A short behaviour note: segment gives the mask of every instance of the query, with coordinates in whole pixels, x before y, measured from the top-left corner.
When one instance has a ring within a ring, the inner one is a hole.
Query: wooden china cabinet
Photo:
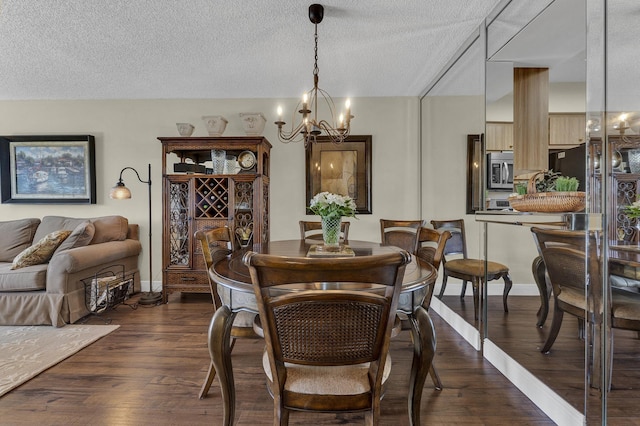
[[[234,236],[234,248],[244,247],[269,241],[269,160],[271,145],[268,140],[260,136],[248,137],[158,137],[162,144],[163,208],[162,262],[163,266],[163,301],[167,301],[168,295],[174,292],[210,293],[206,268],[200,248],[193,234],[199,230],[225,226],[229,227]],[[211,150],[224,150],[226,155],[241,159],[233,170],[225,169],[224,174],[217,172],[213,174]]]
[[[601,170],[611,170],[611,186],[609,190],[610,201],[607,205],[609,221],[609,238],[629,242],[640,242],[640,235],[638,230],[639,220],[630,218],[624,213],[624,207],[636,201],[640,195],[640,135],[612,135],[608,137],[610,150],[609,155],[611,162],[610,167],[605,167],[600,160],[602,156],[601,140],[597,138],[592,138],[589,148],[591,161],[589,166],[591,183],[592,187],[590,205],[593,212],[599,212],[602,176]]]

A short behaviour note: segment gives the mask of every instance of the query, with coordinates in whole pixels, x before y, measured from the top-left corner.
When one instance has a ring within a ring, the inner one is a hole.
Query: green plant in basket
[[[556,190],[556,182],[558,178],[561,174],[552,170],[549,170],[544,172],[542,179],[535,181],[536,191],[540,193],[543,192],[550,192]]]
[[[518,195],[526,195],[527,193],[527,184],[525,183],[517,183],[515,186],[516,191]]]
[[[555,191],[562,192],[573,192],[577,191],[579,185],[579,181],[576,177],[557,176],[555,183]]]

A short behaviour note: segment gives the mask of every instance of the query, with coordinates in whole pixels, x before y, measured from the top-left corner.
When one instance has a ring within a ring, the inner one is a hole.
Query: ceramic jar
[[[241,119],[244,131],[249,136],[257,136],[261,135],[264,129],[266,123],[266,119],[262,113],[240,113],[239,115]]]
[[[176,123],[176,125],[179,135],[183,137],[189,137],[193,134],[194,128],[193,124],[187,123]]]
[[[209,136],[215,137],[219,137],[225,132],[226,126],[228,122],[224,117],[220,116],[203,116],[202,119],[204,120]]]

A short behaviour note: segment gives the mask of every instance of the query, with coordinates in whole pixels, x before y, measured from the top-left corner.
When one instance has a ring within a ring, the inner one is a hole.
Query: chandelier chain
[[[318,41],[317,24],[315,24],[315,43],[314,54],[315,52],[314,59],[314,66],[313,75],[316,76],[319,74],[318,61]]]

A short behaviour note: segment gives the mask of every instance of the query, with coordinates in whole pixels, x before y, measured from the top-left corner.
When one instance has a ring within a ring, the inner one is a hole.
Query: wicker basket
[[[586,205],[586,196],[585,192],[548,192],[536,193],[536,179],[545,172],[538,172],[529,179],[528,186],[528,193],[524,195],[514,195],[509,197],[510,204],[513,209],[522,212],[541,212],[546,213],[575,212],[584,210]]]

